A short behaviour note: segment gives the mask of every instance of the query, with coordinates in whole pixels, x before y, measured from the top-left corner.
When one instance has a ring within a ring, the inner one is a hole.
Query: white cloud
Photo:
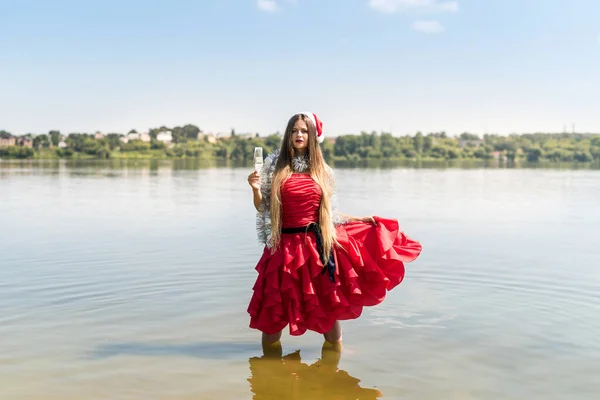
[[[432,34],[435,33],[442,33],[445,29],[441,23],[435,20],[418,20],[412,23],[412,28],[415,30],[424,33]]]
[[[257,7],[263,11],[272,13],[278,11],[281,7],[282,2],[287,4],[293,6],[297,5],[297,0],[257,0]]]
[[[267,12],[274,12],[278,10],[278,5],[275,0],[257,0],[257,5],[260,10]]]
[[[441,12],[451,12],[455,13],[459,11],[459,9],[458,2],[454,1],[447,1],[438,4],[437,7]]]
[[[374,9],[381,12],[390,13],[412,11],[426,12],[429,13],[458,12],[459,7],[457,1],[424,0],[369,0],[369,6]]]

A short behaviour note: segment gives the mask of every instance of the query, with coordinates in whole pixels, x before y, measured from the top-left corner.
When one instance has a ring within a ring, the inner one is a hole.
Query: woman
[[[360,315],[364,306],[372,306],[382,302],[387,292],[401,282],[404,276],[404,263],[415,260],[421,252],[421,245],[399,230],[397,221],[375,217],[355,217],[340,213],[337,209],[333,173],[325,161],[319,145],[324,139],[321,121],[313,113],[298,113],[289,120],[280,149],[266,157],[262,172],[252,172],[247,179],[253,191],[254,205],[257,210],[257,229],[260,241],[264,244],[264,251],[256,267],[258,274],[249,305],[250,327],[261,331],[263,344],[270,344],[279,341],[283,329],[289,324],[290,335],[301,335],[310,330],[323,334],[326,341],[332,344],[341,344],[342,336],[340,320],[354,319]]]

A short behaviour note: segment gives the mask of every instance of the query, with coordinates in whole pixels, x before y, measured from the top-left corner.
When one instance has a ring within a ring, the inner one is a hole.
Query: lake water
[[[398,219],[403,230],[423,244],[422,257],[408,266],[405,281],[391,292],[382,305],[367,309],[359,320],[344,322],[344,348],[338,361],[328,351],[321,360],[322,336],[312,333],[299,337],[282,336],[284,360],[263,359],[258,332],[248,328],[247,304],[256,275],[254,267],[261,252],[254,230],[254,214],[246,168],[182,167],[167,161],[149,164],[0,162],[0,399],[377,399],[600,399],[600,202],[600,171],[520,169],[336,169],[341,211],[357,215],[377,215]]]

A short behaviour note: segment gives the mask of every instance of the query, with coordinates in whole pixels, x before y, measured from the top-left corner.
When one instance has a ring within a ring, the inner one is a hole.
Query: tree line
[[[514,134],[506,136],[490,134],[480,136],[467,132],[457,136],[449,136],[444,132],[397,136],[384,132],[362,132],[358,134],[344,134],[326,139],[322,146],[327,161],[394,160],[490,160],[495,159],[511,162],[519,161],[536,162],[587,162],[600,161],[600,134],[555,133]],[[64,136],[58,131],[51,131],[47,134],[27,137],[33,142],[31,147],[16,146],[0,147],[0,157],[7,158],[182,158],[221,159],[240,161],[252,160],[254,147],[263,147],[266,154],[280,146],[282,136],[278,133],[262,137],[257,134],[239,136],[233,130],[228,137],[215,138],[210,135],[204,135],[196,125],[186,125],[173,128],[164,127],[149,129],[150,141],[134,140],[123,143],[123,134],[111,133],[97,139],[94,134],[74,133]],[[162,131],[171,131],[173,143],[165,143],[157,140],[157,135]],[[0,139],[12,136],[7,131],[0,131]],[[62,139],[65,144],[61,147],[57,146]]]

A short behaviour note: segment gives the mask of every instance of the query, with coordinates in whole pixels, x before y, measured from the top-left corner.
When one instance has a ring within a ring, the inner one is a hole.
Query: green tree
[[[537,162],[541,159],[543,154],[541,149],[539,148],[529,148],[527,152],[527,161],[530,162]]]
[[[33,142],[33,146],[35,149],[46,148],[50,147],[50,140],[48,136],[49,135],[41,134],[43,135],[38,135],[34,137]]]
[[[53,147],[55,147],[59,145],[60,141],[60,135],[61,137],[60,131],[56,130],[50,130],[48,134],[49,137]]]
[[[423,153],[424,145],[424,140],[423,136],[421,132],[417,132],[417,133],[414,138],[413,143],[414,141],[414,149],[418,155]]]

